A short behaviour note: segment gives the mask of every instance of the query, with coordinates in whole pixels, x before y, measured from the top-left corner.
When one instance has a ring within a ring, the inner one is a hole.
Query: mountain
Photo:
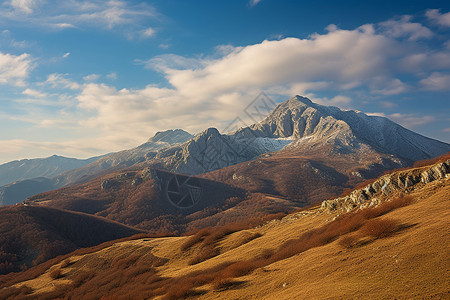
[[[324,106],[314,103],[305,97],[295,96],[277,106],[272,113],[263,120],[246,128],[241,128],[234,132],[222,134],[215,128],[210,128],[194,136],[180,129],[159,132],[146,143],[136,148],[115,153],[101,158],[87,166],[66,172],[52,179],[52,188],[47,182],[38,190],[39,182],[33,181],[33,191],[43,191],[85,182],[96,177],[123,169],[142,170],[147,167],[166,170],[171,172],[192,175],[210,173],[202,177],[216,180],[220,180],[230,185],[240,185],[254,192],[263,192],[282,197],[294,198],[304,203],[318,201],[325,197],[335,196],[344,190],[366,179],[375,177],[387,170],[400,167],[410,166],[414,161],[432,158],[450,151],[450,145],[417,134],[383,117],[371,116],[356,111]],[[308,178],[303,189],[290,182],[294,175]],[[21,195],[9,201],[3,199],[3,203],[11,203],[24,199]],[[258,167],[244,163],[253,160],[258,161]],[[12,192],[2,191],[1,195],[11,195]],[[318,186],[314,185],[315,180],[321,182]],[[215,170],[221,170],[219,177]],[[272,177],[271,172],[277,172]],[[9,185],[6,189],[14,188]]]
[[[114,153],[101,158],[101,159],[84,167],[64,173],[59,176],[54,178],[55,186],[60,187],[70,185],[76,183],[81,183],[100,175],[113,171],[129,167],[144,162],[153,158],[159,150],[180,144],[189,140],[194,136],[181,129],[176,129],[174,130],[169,130],[157,133],[145,143],[135,148]]]
[[[254,192],[260,192],[290,199],[307,204],[339,195],[344,189],[351,187],[369,178],[373,178],[388,170],[412,165],[413,161],[432,158],[450,151],[450,145],[417,134],[383,117],[369,116],[364,113],[319,105],[302,96],[296,96],[277,106],[269,116],[260,122],[228,134],[221,134],[212,127],[184,144],[159,151],[156,156],[155,161],[168,170],[190,174],[204,173],[200,177],[216,180]]]
[[[0,187],[0,205],[8,205],[18,203],[33,195],[77,183],[85,182],[97,176],[142,162],[151,157],[160,149],[172,146],[186,141],[192,137],[192,135],[180,129],[158,132],[145,143],[135,148],[114,153],[98,158],[87,159],[84,164],[65,172],[53,177],[47,177],[51,175],[52,162],[60,159],[54,156],[48,159],[38,161],[48,168],[48,172],[40,176],[44,176],[47,178],[32,178],[16,182]],[[11,171],[14,173],[18,167],[26,169],[26,167],[13,163],[8,164]],[[27,175],[35,174],[30,171]],[[28,164],[27,166],[32,167]]]
[[[0,297],[44,298],[74,298],[183,299],[193,297],[200,299],[244,299],[248,298],[269,299],[426,299],[430,298],[447,299],[450,292],[448,284],[448,220],[445,216],[450,209],[450,158],[446,156],[418,167],[397,171],[379,178],[351,192],[349,196],[325,201],[322,205],[291,214],[279,220],[273,220],[261,226],[242,228],[236,226],[218,227],[201,230],[192,236],[136,239],[56,260],[51,264],[0,279],[1,285]],[[51,275],[60,274],[59,278]]]
[[[53,155],[53,156],[47,158],[31,159],[17,160],[0,165],[0,186],[6,185],[18,181],[40,177],[52,178],[66,171],[82,167],[98,159],[98,157],[95,157],[87,159],[79,159],[62,157],[62,156]]]
[[[368,145],[379,152],[390,154],[412,161],[421,160],[441,155],[449,151],[449,144],[434,140],[413,132],[383,117],[369,116],[361,112],[319,105],[304,97],[296,96],[279,105],[266,119],[250,127],[250,131],[254,136],[273,137],[293,137],[297,139],[302,139],[299,143],[304,144],[306,140],[309,145],[317,141],[333,143],[334,151],[344,153],[348,151],[353,152],[364,144]],[[248,130],[239,130],[241,136],[248,136]]]
[[[86,214],[66,211],[47,207],[17,205],[0,208],[0,274],[5,274],[14,271],[19,271],[23,266],[28,267],[41,263],[51,258],[74,251],[76,249],[94,246],[104,242],[134,235],[143,231],[101,218]]]
[[[23,180],[16,182],[0,187],[0,206],[9,205],[13,205],[21,202],[32,195],[55,189],[54,184],[52,180],[45,177],[40,177],[36,178]]]
[[[138,171],[115,172],[89,181],[83,184],[67,187],[37,195],[29,198],[24,203],[31,206],[44,206],[92,214],[145,230],[153,234],[163,234],[178,235],[218,224],[226,224],[253,218],[263,218],[270,214],[291,212],[300,207],[295,202],[279,199],[272,199],[260,194],[251,194],[238,187],[233,187],[223,183],[201,178],[146,168]]]
[[[263,121],[229,134],[220,134],[215,128],[209,128],[186,142],[158,150],[147,155],[147,159],[121,170],[105,172],[80,185],[76,185],[34,196],[27,200],[26,204],[41,205],[95,214],[156,233],[170,233],[177,234],[198,228],[209,226],[215,222],[223,224],[234,222],[245,217],[260,217],[265,214],[290,213],[296,209],[338,196],[347,189],[389,170],[410,165],[415,157],[429,158],[436,153],[449,149],[450,145],[429,139],[413,133],[384,118],[366,116],[361,113],[316,105],[307,99],[297,96],[282,103]],[[407,136],[409,143],[416,145],[402,156],[396,154],[397,149],[403,149],[398,145],[393,145],[393,138],[383,136],[396,133],[400,133],[398,139]],[[373,132],[370,136],[365,136],[359,131],[370,127]],[[430,149],[421,149],[424,142],[429,142]],[[182,201],[195,202],[192,206],[184,205]],[[166,170],[165,176],[156,176],[161,170]],[[187,176],[179,173],[192,174],[202,173],[197,176]],[[205,197],[195,196],[203,190]],[[188,184],[191,177],[195,184]]]
[[[399,125],[384,117],[370,116],[360,112],[319,105],[304,97],[296,96],[277,106],[271,114],[263,120],[246,128],[241,128],[235,132],[227,134],[220,134],[214,127],[206,130],[191,140],[179,146],[169,148],[158,152],[155,158],[167,169],[176,172],[191,174],[196,174],[208,172],[253,159],[261,154],[282,149],[304,154],[308,153],[315,154],[318,150],[325,151],[322,155],[355,155],[361,157],[374,154],[389,168],[395,165],[406,166],[417,160],[427,159],[438,156],[450,151],[450,145],[415,133]]]

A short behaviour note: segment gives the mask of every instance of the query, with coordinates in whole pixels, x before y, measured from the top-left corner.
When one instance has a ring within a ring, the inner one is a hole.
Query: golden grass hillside
[[[23,299],[53,299],[59,297],[71,299],[176,299],[191,297],[197,299],[448,299],[450,295],[450,247],[449,229],[450,177],[428,183],[412,191],[407,195],[395,195],[377,207],[362,209],[339,215],[322,211],[318,207],[292,214],[280,220],[273,220],[262,226],[243,230],[227,227],[205,230],[191,236],[182,237],[146,238],[122,242],[91,253],[68,257],[57,261],[40,275],[14,284],[6,282],[0,292],[0,298]]]

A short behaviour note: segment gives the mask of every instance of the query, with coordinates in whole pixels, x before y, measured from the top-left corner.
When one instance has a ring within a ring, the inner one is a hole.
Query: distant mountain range
[[[67,172],[55,178],[67,183],[66,187],[30,197],[25,203],[32,205],[41,205],[94,214],[157,234],[177,234],[215,224],[225,224],[275,213],[289,213],[301,207],[338,196],[345,190],[389,170],[410,165],[417,159],[427,159],[450,151],[450,145],[414,133],[385,118],[367,116],[363,113],[318,105],[303,97],[297,96],[282,103],[266,118],[260,122],[227,134],[222,134],[216,129],[210,128],[193,137],[179,130],[160,133],[143,146],[104,157],[85,167]],[[164,147],[158,148],[162,139],[166,143]],[[102,161],[119,163],[105,163],[107,167],[103,168]]]
[[[0,186],[12,183],[18,181],[40,177],[52,178],[66,171],[82,167],[98,159],[100,157],[95,157],[87,159],[80,159],[70,158],[54,155],[47,158],[17,160],[0,165]]]
[[[320,192],[315,198],[304,191],[314,187],[313,181],[317,180],[330,189],[330,196],[349,186],[368,178],[372,178],[389,169],[411,165],[414,161],[435,157],[450,151],[450,145],[415,133],[383,117],[369,116],[361,112],[319,105],[304,97],[295,96],[277,106],[270,115],[263,120],[248,127],[241,128],[234,132],[222,134],[215,128],[210,128],[194,136],[180,129],[159,132],[144,144],[136,148],[115,153],[102,157],[82,167],[67,171],[52,178],[45,173],[38,174],[41,178],[18,182],[0,188],[0,204],[11,204],[22,201],[33,194],[71,185],[85,183],[99,176],[124,169],[139,170],[146,168],[161,169],[171,172],[193,175],[204,174],[203,177],[245,187],[255,192],[263,192],[300,199],[306,202],[314,201],[325,195]],[[308,183],[303,189],[288,182],[294,176],[308,176]],[[275,170],[285,172],[279,175],[270,173]],[[258,167],[244,162],[258,162]],[[221,170],[221,179],[216,170]],[[260,170],[255,174],[251,174],[256,169]]]
[[[135,164],[146,160],[147,158],[160,149],[166,148],[186,141],[193,137],[192,135],[180,129],[157,132],[157,133],[145,143],[136,148],[122,151],[99,157],[96,157],[85,160],[80,160],[55,156],[43,159],[24,160],[11,162],[0,166],[0,175],[2,175],[4,186],[0,186],[0,205],[7,205],[19,203],[32,195],[80,182],[84,182],[96,175],[101,174],[107,170],[111,171],[131,166]],[[14,178],[13,174],[17,174]]]

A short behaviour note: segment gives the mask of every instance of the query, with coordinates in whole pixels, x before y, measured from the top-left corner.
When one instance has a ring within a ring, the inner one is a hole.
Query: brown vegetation
[[[361,236],[369,236],[374,239],[388,236],[396,231],[399,223],[379,217],[397,208],[402,207],[412,202],[410,197],[399,197],[374,208],[368,208],[342,215],[325,225],[303,233],[298,238],[292,239],[281,245],[273,251],[267,250],[255,258],[226,262],[201,271],[195,271],[172,277],[165,277],[158,274],[158,266],[164,265],[165,261],[152,255],[148,258],[143,258],[143,253],[135,253],[125,256],[119,256],[103,262],[91,261],[87,256],[78,262],[74,262],[74,266],[90,263],[99,264],[97,268],[89,273],[81,273],[65,276],[73,283],[66,289],[61,289],[51,294],[42,295],[46,297],[51,296],[55,298],[63,296],[69,298],[74,295],[85,298],[123,299],[130,298],[150,298],[159,296],[163,299],[178,299],[200,295],[206,292],[207,286],[216,291],[224,291],[240,284],[236,278],[252,273],[254,270],[293,256],[309,249],[327,244],[339,238],[341,246],[345,240],[349,240],[347,244],[349,248],[354,246]],[[184,251],[188,251],[194,254],[197,250],[213,245],[237,229],[224,227],[216,230],[210,228],[202,230],[190,237],[179,247]],[[353,240],[352,236],[358,237]]]
[[[432,165],[440,162],[444,162],[450,159],[450,152],[447,153],[447,154],[431,159],[425,160],[421,160],[414,163],[413,167],[416,168]]]
[[[364,225],[360,230],[361,233],[365,235],[370,236],[374,238],[383,238],[389,236],[397,231],[400,227],[399,223],[397,220],[389,219],[375,219],[367,221]]]
[[[57,268],[59,269],[56,269],[51,272],[50,273],[50,277],[53,279],[57,279],[62,277],[62,273],[61,269]]]
[[[93,246],[111,240],[133,235],[142,231],[98,217],[80,213],[64,211],[45,207],[23,206],[8,206],[0,208],[0,252],[0,275],[19,271],[38,264],[62,254],[66,254],[79,248]]]

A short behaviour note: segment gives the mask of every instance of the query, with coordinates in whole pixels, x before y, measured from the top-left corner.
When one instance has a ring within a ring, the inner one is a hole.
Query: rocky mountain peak
[[[300,102],[305,105],[314,107],[317,105],[309,99],[305,97],[298,95],[295,96],[291,98],[286,101],[287,102],[297,103]]]
[[[181,143],[193,137],[191,134],[181,129],[177,129],[173,130],[171,129],[169,130],[163,131],[159,131],[151,138],[147,141],[147,143],[151,143],[162,142],[170,144]]]
[[[221,136],[221,135],[217,129],[213,127],[212,127],[203,131],[199,134],[196,137],[197,141],[199,139],[207,139],[215,137]]]

